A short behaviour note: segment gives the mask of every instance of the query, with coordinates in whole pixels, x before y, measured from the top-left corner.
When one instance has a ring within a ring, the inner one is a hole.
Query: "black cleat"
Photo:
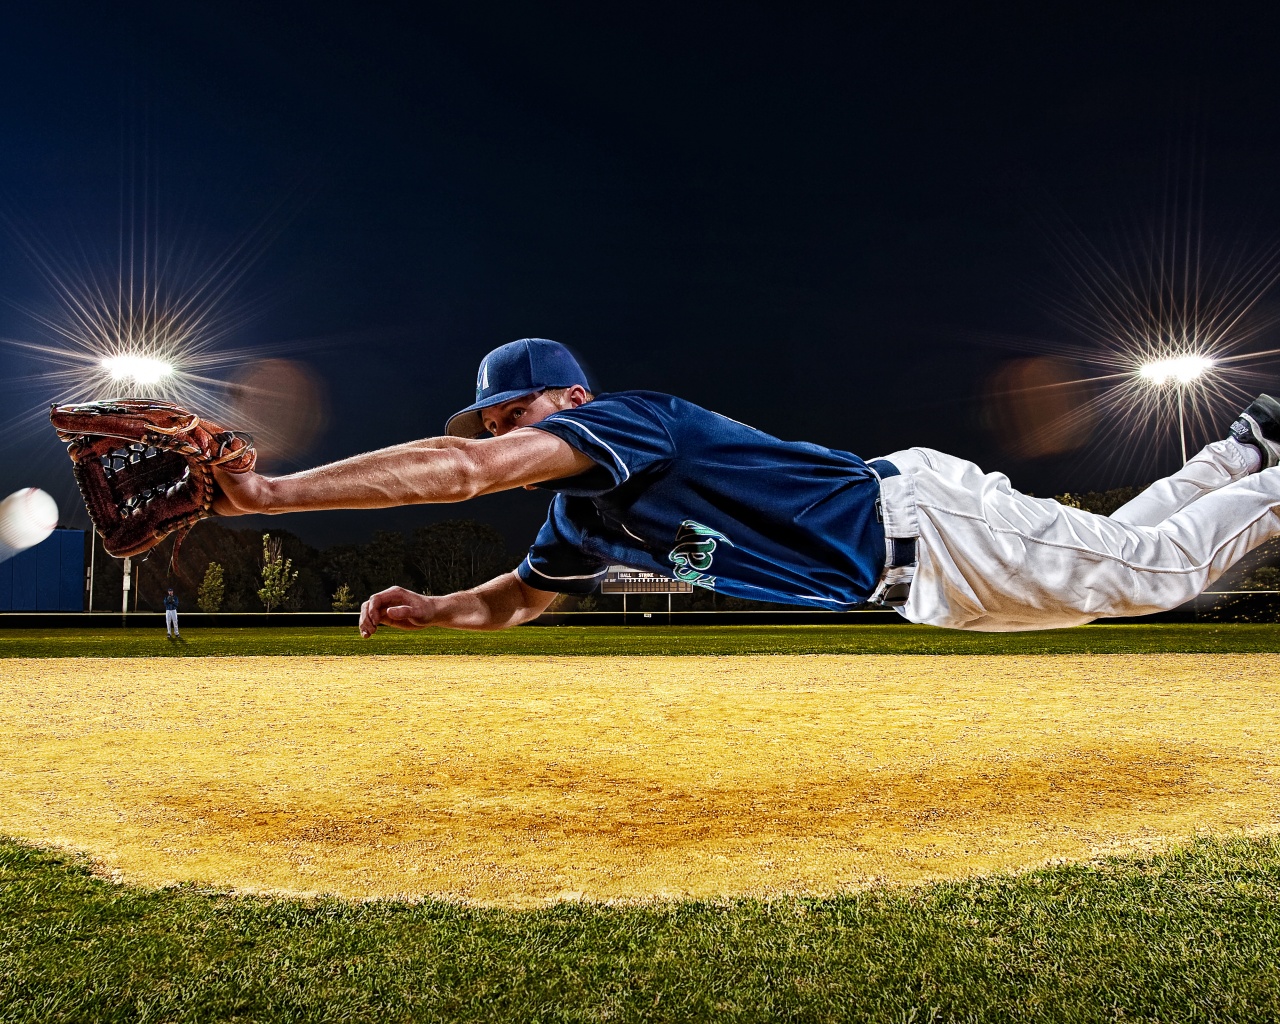
[[[1261,394],[1247,407],[1232,424],[1230,430],[1231,435],[1237,442],[1255,447],[1261,454],[1263,470],[1280,465],[1280,401],[1266,394]]]

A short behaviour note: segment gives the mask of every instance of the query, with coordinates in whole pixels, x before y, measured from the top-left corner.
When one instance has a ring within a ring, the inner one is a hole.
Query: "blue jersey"
[[[840,609],[864,604],[879,582],[885,561],[885,537],[875,509],[880,483],[870,468],[855,455],[807,443],[784,441],[680,399],[651,391],[604,394],[576,409],[557,412],[532,427],[552,433],[591,458],[596,465],[580,475],[540,485],[557,493],[532,549],[517,571],[526,584],[541,590],[574,593],[593,592],[611,563],[654,572],[721,593],[752,600]]]

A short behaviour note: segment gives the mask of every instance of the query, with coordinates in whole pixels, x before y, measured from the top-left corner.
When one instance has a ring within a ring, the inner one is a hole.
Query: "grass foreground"
[[[352,627],[207,628],[189,630],[180,642],[168,641],[162,628],[118,628],[0,629],[0,657],[63,657],[334,656],[386,655],[645,656],[809,654],[1032,655],[1183,653],[1280,653],[1280,624],[1195,623],[1090,625],[1070,629],[1020,633],[976,633],[913,625],[679,626],[612,627],[604,626],[523,627],[499,632],[472,632],[438,629],[409,632],[387,629],[364,641]]]
[[[532,911],[487,910],[442,903],[303,901],[230,896],[187,888],[137,890],[94,877],[84,862],[10,842],[0,842],[0,1020],[7,1021],[640,1021],[1259,1021],[1280,1019],[1280,842],[1266,838],[1203,839],[1156,856],[1052,867],[1023,874],[902,889],[880,888],[835,898],[673,903],[631,906],[567,903]]]

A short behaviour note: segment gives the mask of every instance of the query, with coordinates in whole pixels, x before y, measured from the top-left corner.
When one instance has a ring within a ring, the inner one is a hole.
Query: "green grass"
[[[186,888],[144,891],[92,878],[83,862],[0,840],[0,1021],[779,1021],[1270,1021],[1280,1017],[1280,840],[1204,840],[1153,858],[1062,866],[1022,875],[818,899],[671,903],[631,908],[575,904],[524,912],[470,909],[437,902],[360,904],[233,897]],[[1045,654],[1280,651],[1280,625],[1099,625],[1037,634],[964,634],[911,626],[606,628],[544,627],[489,634],[388,632],[363,642],[349,629],[193,629],[184,645],[171,645],[158,630],[0,630],[0,656],[308,654],[741,654],[824,653]]]
[[[1204,840],[1154,858],[1057,867],[1026,874],[822,899],[674,903],[630,908],[568,903],[538,911],[479,910],[436,902],[358,904],[237,897],[180,889],[140,890],[95,879],[80,863],[10,842],[0,843],[0,1020],[44,1022],[151,1021],[985,1021],[1275,1021],[1280,1016],[1280,846],[1274,840]]]
[[[181,643],[167,641],[162,629],[0,629],[0,657],[173,657],[271,655],[496,655],[547,656],[632,655],[917,654],[941,655],[1171,653],[1280,653],[1280,625],[1206,624],[1094,625],[1065,630],[1009,634],[970,633],[905,625],[634,627],[529,627],[488,634],[434,629],[411,634],[387,629],[364,641],[354,629],[333,627],[231,628],[189,629]]]

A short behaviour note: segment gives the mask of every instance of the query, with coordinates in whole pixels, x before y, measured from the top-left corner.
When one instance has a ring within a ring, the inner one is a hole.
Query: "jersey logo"
[[[677,532],[675,545],[667,557],[675,566],[673,574],[677,580],[713,590],[717,578],[707,574],[712,564],[718,541],[733,546],[732,542],[724,535],[693,520],[684,520]]]

